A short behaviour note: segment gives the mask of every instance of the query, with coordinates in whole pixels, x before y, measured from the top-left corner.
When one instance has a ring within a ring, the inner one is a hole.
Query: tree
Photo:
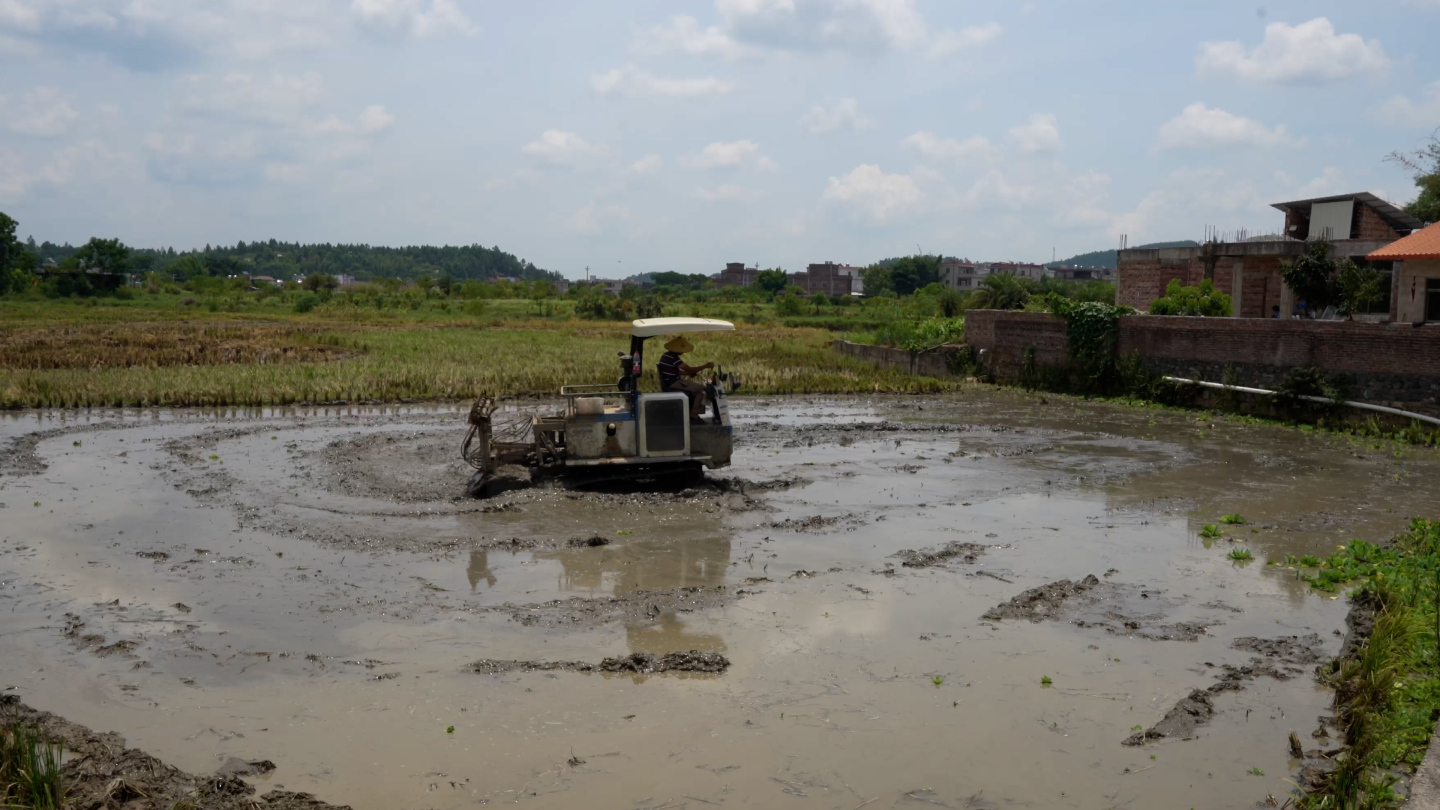
[[[754,286],[769,294],[773,295],[785,289],[788,283],[788,276],[782,268],[771,268],[757,272],[754,282]]]
[[[894,283],[891,271],[888,266],[877,264],[865,269],[862,273],[862,278],[865,294],[872,297],[895,291]]]
[[[1203,279],[1198,286],[1182,286],[1178,279],[1172,279],[1167,286],[1165,296],[1155,300],[1151,305],[1149,311],[1151,315],[1224,317],[1232,314],[1232,302],[1230,297],[1215,288],[1212,280]]]
[[[1324,239],[1311,242],[1304,254],[1294,260],[1281,262],[1281,275],[1283,283],[1292,290],[1299,300],[1304,301],[1310,310],[1317,311],[1341,303],[1340,290],[1335,278],[1337,264],[1330,254],[1332,245]]]
[[[941,256],[916,255],[901,258],[893,262],[889,268],[893,288],[897,295],[903,296],[910,295],[940,279]]]
[[[970,302],[972,308],[1009,310],[1024,308],[1030,297],[1030,290],[1027,284],[1021,279],[1009,274],[1000,274],[992,273],[983,280]]]
[[[1340,264],[1334,280],[1338,289],[1339,311],[1349,320],[1353,320],[1356,313],[1368,312],[1371,306],[1384,299],[1384,292],[1382,286],[1386,278],[1380,271],[1372,267],[1360,265],[1347,258]]]
[[[318,292],[323,291],[334,291],[338,286],[338,282],[333,276],[323,273],[316,273],[307,276],[302,283],[302,288],[308,291]]]
[[[12,289],[21,289],[15,268],[19,256],[25,250],[15,236],[17,221],[0,211],[0,295],[7,293]]]
[[[1419,191],[1417,198],[1405,207],[1406,211],[1425,222],[1440,222],[1440,128],[1430,134],[1428,144],[1422,148],[1411,152],[1394,151],[1385,159],[1400,165],[1413,173],[1415,183]]]
[[[118,239],[105,239],[94,237],[87,242],[76,251],[75,256],[83,269],[115,274],[124,274],[129,272],[131,267],[131,250]]]

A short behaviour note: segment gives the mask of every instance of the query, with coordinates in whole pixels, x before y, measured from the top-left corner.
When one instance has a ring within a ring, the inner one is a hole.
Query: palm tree
[[[1030,297],[1030,292],[1027,286],[1021,279],[1009,274],[991,274],[985,278],[971,300],[971,308],[1010,310],[1024,308]]]

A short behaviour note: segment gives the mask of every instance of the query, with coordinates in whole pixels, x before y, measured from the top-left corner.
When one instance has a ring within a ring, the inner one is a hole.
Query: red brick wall
[[[1371,207],[1363,203],[1357,202],[1356,206],[1357,212],[1354,238],[1361,240],[1396,240],[1401,236],[1385,222]]]

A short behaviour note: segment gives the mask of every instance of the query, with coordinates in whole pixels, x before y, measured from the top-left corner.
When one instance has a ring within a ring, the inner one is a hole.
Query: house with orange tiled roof
[[[1440,323],[1440,223],[1435,223],[1366,255],[1370,262],[1392,262],[1391,320],[1414,323]]]

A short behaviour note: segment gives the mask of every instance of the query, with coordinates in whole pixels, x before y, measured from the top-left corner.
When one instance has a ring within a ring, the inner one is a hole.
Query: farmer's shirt
[[[657,365],[660,387],[662,391],[669,391],[672,385],[680,379],[682,359],[680,353],[671,351],[663,354]]]

